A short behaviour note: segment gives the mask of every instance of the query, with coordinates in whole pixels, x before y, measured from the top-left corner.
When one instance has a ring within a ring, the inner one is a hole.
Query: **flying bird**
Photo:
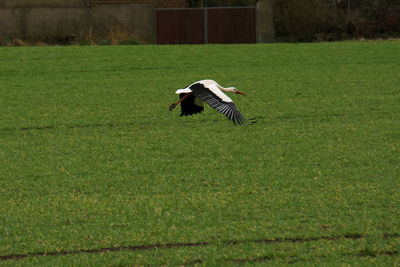
[[[204,109],[203,103],[205,102],[224,115],[235,124],[244,125],[247,121],[234,104],[231,98],[224,94],[224,92],[228,92],[246,95],[234,87],[229,87],[225,88],[221,86],[214,80],[202,80],[194,83],[183,89],[178,89],[176,92],[180,98],[177,102],[172,104],[169,109],[171,111],[179,104],[181,104],[181,112],[180,116],[192,115],[197,113],[201,113]]]

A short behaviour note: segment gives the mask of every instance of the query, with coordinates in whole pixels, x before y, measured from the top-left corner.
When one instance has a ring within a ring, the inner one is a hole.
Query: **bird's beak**
[[[240,91],[236,91],[236,94],[238,94],[247,95],[245,94],[244,93]]]

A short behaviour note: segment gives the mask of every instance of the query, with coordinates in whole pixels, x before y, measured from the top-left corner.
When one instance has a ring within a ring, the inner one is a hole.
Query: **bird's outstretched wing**
[[[213,108],[217,110],[224,115],[235,124],[243,125],[246,124],[246,120],[242,114],[239,111],[231,99],[227,96],[215,85],[210,85],[206,87],[201,83],[196,83],[189,86],[195,96],[198,97],[208,104]]]

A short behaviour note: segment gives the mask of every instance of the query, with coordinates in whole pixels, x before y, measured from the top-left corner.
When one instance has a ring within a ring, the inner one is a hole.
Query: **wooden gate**
[[[171,9],[156,9],[155,20],[155,43],[160,44],[205,44],[210,43],[214,44],[219,43],[256,43],[256,7],[226,7],[224,8],[193,8]]]
[[[204,17],[204,9],[156,9],[156,44],[200,44],[204,43],[204,34],[205,30]]]

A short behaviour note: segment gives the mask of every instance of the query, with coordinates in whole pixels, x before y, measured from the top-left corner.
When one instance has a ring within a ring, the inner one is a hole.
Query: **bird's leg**
[[[170,112],[171,111],[179,104],[188,97],[191,93],[187,93],[189,94],[186,94],[175,103],[172,104],[169,108]]]

